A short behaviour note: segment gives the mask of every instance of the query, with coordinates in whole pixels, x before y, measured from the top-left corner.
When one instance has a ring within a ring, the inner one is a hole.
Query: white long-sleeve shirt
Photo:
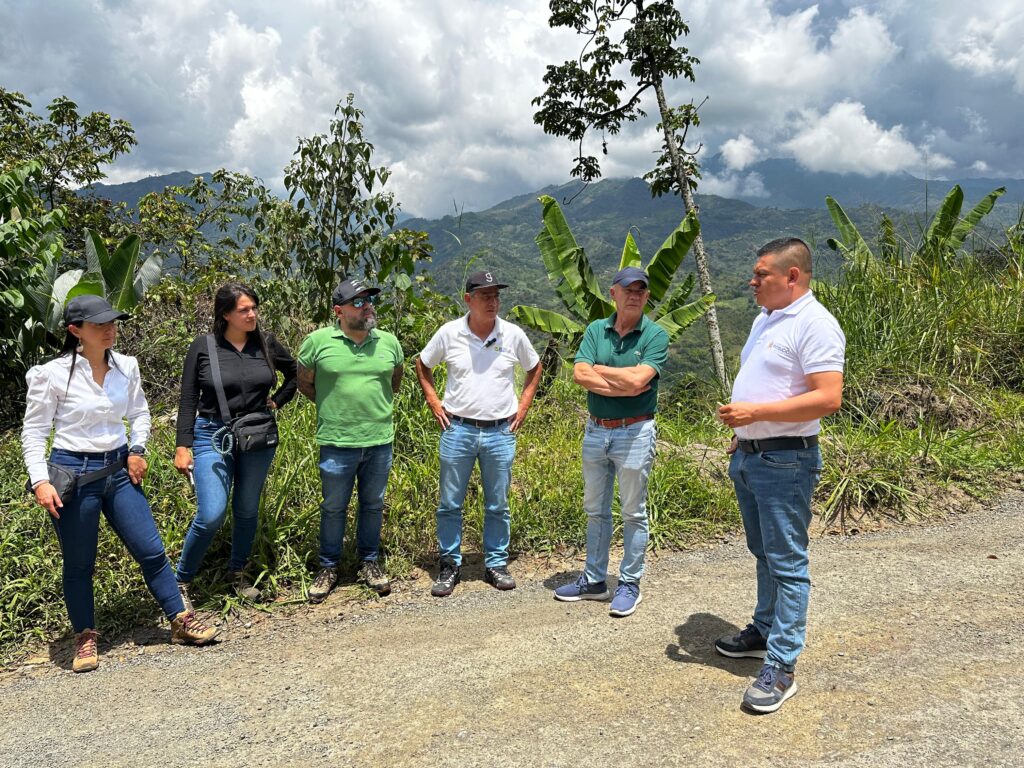
[[[130,428],[130,445],[144,446],[150,433],[151,419],[147,401],[142,390],[138,364],[135,358],[111,352],[112,364],[101,387],[94,381],[90,364],[82,355],[77,355],[74,372],[69,382],[71,355],[62,356],[30,369],[25,377],[28,385],[26,410],[22,433],[23,456],[33,485],[48,479],[46,463],[46,441],[54,429],[53,447],[78,452],[105,452],[115,450],[126,444],[125,418]]]

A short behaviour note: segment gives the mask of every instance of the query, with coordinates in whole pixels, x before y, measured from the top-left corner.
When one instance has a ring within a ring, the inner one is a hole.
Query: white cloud
[[[765,187],[763,178],[757,171],[746,174],[727,172],[720,175],[704,174],[701,181],[701,192],[732,198],[766,198],[770,195]]]
[[[979,173],[985,173],[990,171],[990,166],[986,162],[982,160],[978,160],[971,165],[971,169]]]
[[[760,159],[762,153],[756,145],[754,141],[744,134],[740,134],[737,138],[724,142],[721,148],[721,152],[729,169],[739,171]]]
[[[803,166],[813,171],[851,172],[869,176],[906,170],[917,170],[927,165],[932,170],[949,166],[953,162],[940,154],[929,154],[905,139],[901,124],[886,129],[866,116],[864,105],[856,102],[844,101],[833,105],[824,116],[811,109],[802,114],[803,127],[793,138],[783,144]]]

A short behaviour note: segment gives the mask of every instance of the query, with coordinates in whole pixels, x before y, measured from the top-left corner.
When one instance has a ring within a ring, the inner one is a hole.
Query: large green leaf
[[[963,193],[960,185],[954,185],[941,204],[926,232],[922,249],[935,250],[950,237],[959,220],[959,216],[963,202]]]
[[[869,256],[873,255],[865,240],[844,210],[831,196],[826,196],[826,205],[833,221],[840,234],[841,240],[831,238],[827,240],[828,245],[834,250],[850,254],[861,254]]]
[[[675,341],[683,331],[707,312],[715,301],[715,294],[708,294],[656,320],[657,324],[664,328],[668,334],[670,342]]]
[[[968,215],[959,221],[953,229],[949,237],[948,244],[952,249],[959,249],[967,237],[984,217],[992,210],[998,198],[1006,192],[1006,187],[1001,187],[992,191],[973,208]]]
[[[163,257],[154,253],[147,258],[143,263],[134,279],[133,288],[135,296],[137,302],[141,300],[147,291],[160,280],[163,266]]]
[[[679,267],[700,231],[700,224],[695,214],[691,212],[683,219],[679,225],[668,237],[655,254],[647,268],[650,294],[650,301],[654,303],[660,302],[665,297]]]
[[[668,298],[657,305],[652,318],[656,320],[683,306],[689,296],[692,292],[695,282],[695,277],[691,272],[685,279],[672,293]]]
[[[510,319],[521,323],[540,332],[546,333],[561,339],[566,339],[584,331],[584,327],[575,321],[556,312],[530,306],[516,305],[509,313]]]
[[[618,269],[620,270],[629,267],[641,267],[641,255],[631,232],[627,234]]]
[[[83,274],[83,270],[71,270],[60,275],[53,281],[47,311],[45,323],[48,330],[60,339],[64,338],[63,310],[69,293],[79,282]]]
[[[141,239],[133,233],[120,242],[115,250],[110,256],[108,267],[103,274],[104,281],[107,289],[107,298],[115,309],[126,311],[133,309],[138,303],[135,285],[135,273],[141,245]]]
[[[101,237],[96,233],[89,229],[85,229],[85,245],[86,267],[86,272],[103,274],[106,268],[106,265],[109,260],[109,255],[106,247]]]

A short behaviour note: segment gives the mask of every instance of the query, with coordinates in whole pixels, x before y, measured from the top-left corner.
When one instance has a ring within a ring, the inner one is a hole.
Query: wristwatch
[[[146,452],[145,446],[139,445],[134,445],[129,448],[129,455],[141,456],[145,456]]]

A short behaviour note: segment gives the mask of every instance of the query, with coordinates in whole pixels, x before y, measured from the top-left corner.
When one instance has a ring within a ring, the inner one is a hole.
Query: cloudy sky
[[[544,66],[577,56],[579,42],[572,34],[547,28],[547,3],[536,0],[292,0],[288,2],[207,0],[55,0],[43,2],[0,1],[0,86],[25,93],[39,113],[54,96],[68,95],[85,111],[103,110],[134,124],[140,145],[108,172],[113,183],[176,170],[204,171],[222,167],[251,172],[277,188],[298,136],[326,131],[334,106],[350,90],[366,114],[367,134],[376,147],[375,161],[392,167],[391,187],[407,212],[428,216],[487,207],[512,195],[567,180],[573,150],[567,141],[546,137],[532,121],[531,99],[541,92]],[[692,31],[685,43],[700,60],[696,84],[676,83],[667,90],[674,103],[707,97],[698,138],[707,153],[721,153],[728,167],[701,187],[722,194],[758,191],[749,164],[768,157],[792,157],[809,169],[871,175],[902,171],[933,177],[1024,176],[1024,0],[897,0],[858,2],[850,0],[697,0],[678,4]],[[604,171],[607,176],[639,175],[652,166],[659,139],[651,119],[610,140]]]

